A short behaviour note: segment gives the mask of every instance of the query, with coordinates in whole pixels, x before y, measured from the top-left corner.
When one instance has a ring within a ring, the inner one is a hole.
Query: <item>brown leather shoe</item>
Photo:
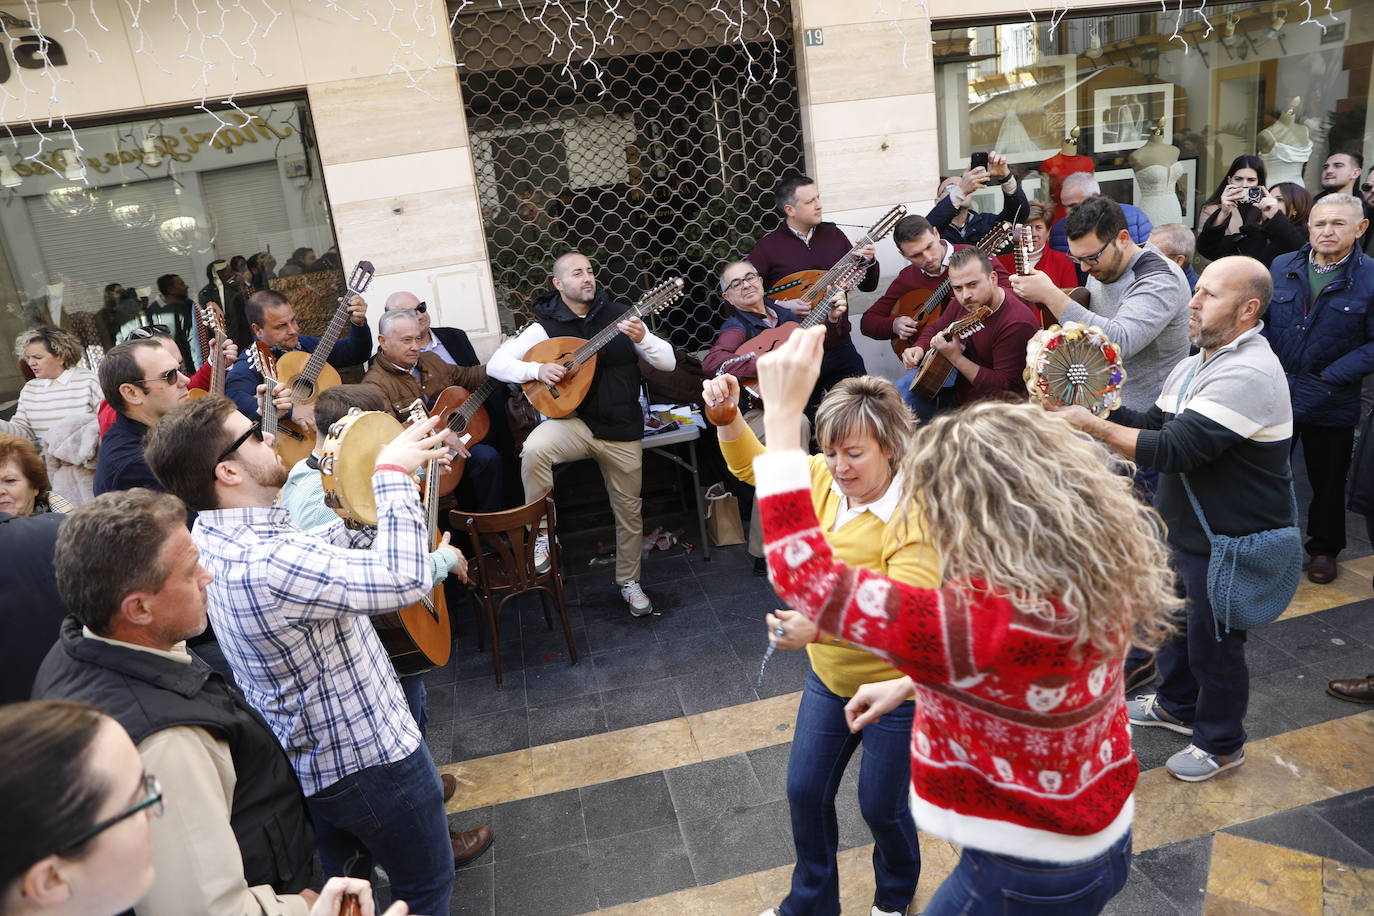
[[[1325,555],[1312,555],[1307,567],[1307,576],[1310,581],[1316,584],[1327,584],[1335,580],[1338,574],[1338,568],[1335,556]]]
[[[1374,704],[1374,674],[1361,678],[1336,679],[1328,683],[1327,688],[1328,694],[1339,699],[1351,702],[1365,704]]]
[[[443,789],[443,800],[446,804],[456,792],[458,784],[456,777],[448,773],[440,773]]]
[[[485,825],[462,833],[449,832],[453,851],[455,868],[477,859],[489,848],[493,841],[494,836],[490,827]]]

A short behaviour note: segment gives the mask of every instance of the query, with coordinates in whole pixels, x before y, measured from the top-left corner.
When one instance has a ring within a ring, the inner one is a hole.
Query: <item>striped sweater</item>
[[[1105,657],[1086,647],[1075,657],[1069,634],[1054,622],[1023,614],[1002,598],[970,586],[966,600],[954,588],[919,588],[837,561],[818,524],[812,503],[806,455],[794,451],[766,453],[754,462],[771,578],[779,597],[829,631],[868,649],[914,679],[917,696],[911,746],[912,766],[911,808],[919,829],[965,846],[993,853],[1058,863],[1081,861],[1100,855],[1131,828],[1138,765],[1130,744],[1120,657]]]
[[[24,437],[36,443],[41,451],[49,450],[48,435],[56,425],[69,418],[83,414],[94,415],[103,398],[96,375],[85,368],[73,367],[66,370],[56,379],[32,379],[21,390],[15,414],[11,421],[0,420],[0,431]]]

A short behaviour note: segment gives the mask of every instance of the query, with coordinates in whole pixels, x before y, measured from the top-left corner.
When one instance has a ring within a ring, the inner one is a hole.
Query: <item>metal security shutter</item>
[[[270,246],[283,263],[291,250],[291,228],[277,162],[269,161],[252,165],[202,172],[200,178],[206,207],[216,228],[215,248],[221,258],[227,259],[238,254],[247,257]]]
[[[157,223],[181,213],[173,181],[159,178],[124,187],[103,188],[96,192],[100,204],[89,212],[73,216],[52,212],[41,195],[24,200],[50,280],[60,277],[75,285],[83,301],[101,302],[100,290],[108,283],[119,282],[129,287],[146,286],[155,287],[157,277],[166,273],[179,273],[195,288],[195,263],[206,256],[192,258],[171,253],[157,237]],[[121,227],[112,222],[107,204],[117,206],[128,203],[151,205],[157,215],[151,227],[133,229]]]

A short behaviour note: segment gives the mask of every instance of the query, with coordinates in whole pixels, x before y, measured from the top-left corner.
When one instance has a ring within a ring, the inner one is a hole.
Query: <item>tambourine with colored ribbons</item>
[[[1066,321],[1063,325],[1054,325],[1033,335],[1027,346],[1027,366],[1023,375],[1031,397],[1053,406],[1079,405],[1098,416],[1104,416],[1121,405],[1121,389],[1126,376],[1119,349],[1099,327]]]

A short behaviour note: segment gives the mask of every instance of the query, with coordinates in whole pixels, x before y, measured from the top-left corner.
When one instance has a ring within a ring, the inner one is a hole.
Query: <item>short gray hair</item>
[[[1348,208],[1357,222],[1365,217],[1364,205],[1361,200],[1352,195],[1343,194],[1329,194],[1321,197],[1313,203],[1312,210],[1315,211],[1318,207],[1329,206],[1338,206]]]
[[[1083,190],[1087,196],[1101,195],[1101,187],[1091,172],[1076,172],[1070,174],[1063,179],[1060,188],[1060,193],[1075,188]]]
[[[757,270],[750,261],[744,260],[729,262],[725,264],[720,268],[719,274],[720,289],[723,295],[727,285],[724,278],[727,271],[736,266],[747,266],[756,272]]]
[[[398,310],[385,311],[379,320],[378,331],[380,335],[390,335],[395,324],[403,320],[407,320],[419,323],[419,316],[416,311],[409,309],[396,309]]]
[[[1149,240],[1168,256],[1173,257],[1183,256],[1187,262],[1192,262],[1196,252],[1196,240],[1192,231],[1186,226],[1180,223],[1168,223],[1154,227]]]

